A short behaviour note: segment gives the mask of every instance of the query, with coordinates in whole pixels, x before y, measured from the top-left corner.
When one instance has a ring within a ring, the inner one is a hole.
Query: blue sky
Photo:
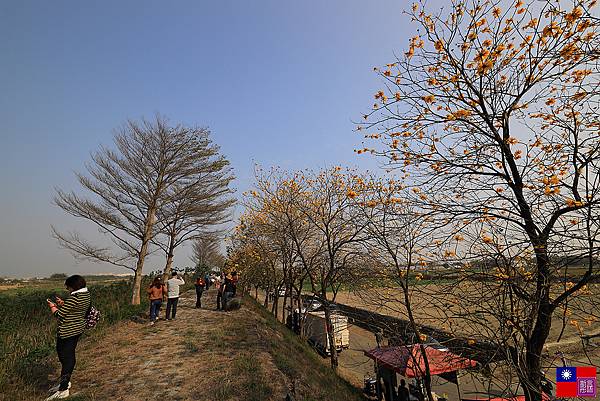
[[[0,136],[1,140],[0,179],[3,190],[0,194],[0,275],[21,276],[46,275],[53,272],[124,272],[118,268],[86,262],[78,263],[50,237],[50,223],[62,229],[77,229],[92,238],[100,237],[94,227],[67,217],[51,203],[54,186],[77,189],[72,171],[81,171],[91,151],[111,142],[112,130],[129,118],[152,117],[157,111],[176,122],[210,127],[217,142],[234,167],[239,194],[251,184],[254,163],[291,169],[339,164],[373,169],[377,161],[356,157],[351,150],[360,145],[360,136],[353,131],[353,124],[372,103],[372,95],[382,84],[371,68],[393,61],[394,53],[401,53],[416,29],[402,12],[409,2],[380,0],[293,1],[217,1],[38,2],[22,1],[0,3],[0,52],[2,59],[0,74]],[[176,255],[176,265],[190,264],[187,250]],[[161,258],[150,259],[147,271],[163,267]]]

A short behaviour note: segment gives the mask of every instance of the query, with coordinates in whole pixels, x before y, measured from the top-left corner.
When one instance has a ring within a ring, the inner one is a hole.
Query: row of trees
[[[81,237],[77,232],[64,233],[52,226],[53,234],[60,244],[79,258],[109,263],[129,269],[135,273],[131,304],[139,304],[144,262],[150,253],[161,249],[166,258],[164,274],[170,273],[175,252],[183,243],[192,240],[215,242],[214,235],[230,217],[230,209],[234,202],[230,186],[233,176],[227,160],[211,140],[208,129],[169,124],[165,118],[157,116],[154,120],[129,121],[114,134],[114,148],[104,147],[92,154],[91,162],[86,165],[87,174],[77,173],[77,178],[85,194],[57,189],[54,202],[67,213],[95,224],[99,230],[112,244],[108,246],[94,244]]]
[[[233,237],[230,259],[244,267],[244,281],[267,290],[283,288],[299,302],[301,290],[307,285],[324,300],[334,301],[341,285],[350,283],[359,289],[378,287],[375,291],[361,291],[382,305],[394,304],[411,322],[415,342],[423,342],[418,323],[428,316],[443,321],[448,331],[460,336],[474,334],[493,341],[523,388],[527,400],[541,400],[542,359],[553,325],[560,324],[558,341],[569,324],[580,330],[584,321],[591,325],[600,317],[588,285],[600,276],[598,264],[600,127],[597,117],[599,94],[598,59],[600,55],[597,18],[592,11],[596,1],[513,3],[477,0],[468,4],[454,0],[449,11],[429,15],[417,2],[409,13],[420,28],[403,56],[377,70],[385,86],[374,94],[376,102],[358,126],[366,142],[356,153],[373,155],[385,161],[385,170],[394,173],[394,178],[381,179],[335,168],[317,172],[257,172],[256,188],[246,196],[244,214]],[[445,265],[446,281],[423,285],[423,276]],[[426,387],[430,395],[429,369],[426,363]],[[331,366],[338,364],[334,351]]]

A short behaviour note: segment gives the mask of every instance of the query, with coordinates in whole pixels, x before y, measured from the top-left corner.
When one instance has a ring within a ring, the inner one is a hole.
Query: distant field
[[[482,329],[481,325],[473,325],[466,321],[461,323],[454,313],[453,307],[440,296],[446,286],[429,285],[421,290],[412,292],[411,300],[415,316],[419,323],[443,329],[448,331],[450,323],[448,317],[452,317],[452,331],[457,334],[478,337],[478,330]],[[406,312],[401,300],[403,296],[400,290],[391,290],[371,289],[358,292],[341,291],[337,297],[337,302],[348,305],[374,311],[379,313],[402,318],[406,318]],[[591,293],[580,298],[586,301],[586,305],[595,305],[595,311],[589,311],[593,314],[598,315],[599,309],[596,300],[600,299],[600,285],[593,283],[590,287]],[[556,341],[562,329],[562,312],[557,310],[548,342]],[[600,328],[600,319],[586,323],[582,319],[580,327],[583,333],[594,332]],[[579,337],[579,330],[572,324],[566,324],[562,339]],[[488,321],[490,336],[496,329],[494,321]],[[480,305],[473,305],[473,313],[482,307]],[[567,323],[573,318],[567,318]]]
[[[11,280],[8,282],[0,282],[0,294],[4,295],[8,294],[12,294],[20,292],[28,292],[42,290],[46,290],[50,292],[64,292],[64,278],[57,279],[43,278],[45,279],[25,280]],[[89,286],[102,285],[109,284],[126,280],[130,280],[128,276],[121,276],[102,275],[98,276],[84,276]]]

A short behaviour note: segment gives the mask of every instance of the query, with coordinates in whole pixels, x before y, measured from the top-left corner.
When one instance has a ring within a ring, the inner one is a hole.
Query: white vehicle
[[[308,337],[308,341],[314,345],[321,353],[328,355],[331,353],[327,334],[327,326],[324,311],[307,312],[304,324],[305,331]],[[349,347],[349,341],[348,318],[337,312],[332,312],[331,317],[332,323],[332,327],[336,349],[340,351]]]

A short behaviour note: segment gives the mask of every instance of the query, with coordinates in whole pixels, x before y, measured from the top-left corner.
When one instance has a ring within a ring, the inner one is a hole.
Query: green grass
[[[255,311],[261,317],[261,322],[267,331],[261,335],[261,340],[267,343],[262,345],[270,354],[273,362],[279,371],[285,375],[288,383],[296,382],[296,401],[334,401],[341,400],[346,401],[365,400],[361,391],[335,374],[316,352],[304,341],[282,324],[270,313],[250,297],[245,297],[244,307]],[[243,333],[235,333],[236,327],[232,326],[234,337]]]
[[[210,382],[215,383],[211,392],[216,400],[245,400],[250,401],[283,400],[290,384],[294,382],[296,391],[295,401],[364,401],[361,391],[338,376],[308,344],[279,322],[267,311],[250,297],[245,297],[241,310],[223,314],[223,320],[212,327],[208,333],[200,337],[192,332],[184,332],[184,346],[188,348],[187,343],[195,338],[210,349],[218,348],[227,352],[221,356],[221,368],[214,371]]]
[[[0,295],[21,295],[31,293],[35,293],[39,291],[46,291],[50,294],[61,294],[65,292],[64,283],[64,279],[56,279],[44,278],[46,279],[24,280],[13,280],[9,283],[0,283],[14,285],[14,287],[5,289],[0,291]],[[129,281],[129,277],[113,276],[86,276],[86,281],[89,287],[103,285],[107,285],[115,283]]]
[[[0,388],[2,388],[3,396],[10,400],[28,400],[25,389],[35,393],[37,389],[46,388],[48,375],[54,368],[56,362],[54,357],[55,351],[56,319],[52,317],[47,306],[46,299],[58,295],[65,299],[68,295],[61,286],[48,280],[43,284],[28,288],[0,292],[0,364]],[[129,305],[131,294],[131,282],[121,280],[108,284],[89,284],[93,304],[102,312],[102,319],[96,328],[84,334],[85,337],[98,337],[112,324],[120,320],[142,312],[148,308],[147,301],[144,296],[141,305],[134,306]]]
[[[183,342],[184,350],[183,354],[196,354],[201,351],[201,346],[199,345],[197,337],[195,331],[190,329],[184,333],[184,338]]]
[[[265,375],[262,365],[251,352],[247,352],[238,356],[234,362],[234,375],[242,380],[241,384],[245,391],[246,395],[245,399],[249,401],[261,401],[269,398],[274,393]]]

